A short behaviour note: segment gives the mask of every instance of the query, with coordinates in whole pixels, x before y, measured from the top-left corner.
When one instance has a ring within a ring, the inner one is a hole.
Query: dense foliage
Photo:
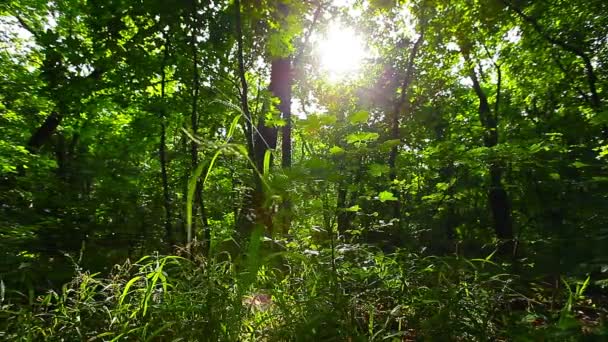
[[[61,0],[6,0],[0,3],[0,334],[2,340],[223,340],[403,341],[418,340],[600,340],[607,338],[608,200],[608,2],[600,0],[542,1],[516,0],[188,0],[171,1]],[[324,33],[337,25],[354,28],[366,43],[366,56],[358,68],[338,77],[325,67],[318,49]]]

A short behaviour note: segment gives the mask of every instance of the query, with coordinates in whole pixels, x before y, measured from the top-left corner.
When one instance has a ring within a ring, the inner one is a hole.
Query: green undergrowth
[[[334,250],[284,252],[267,257],[251,257],[239,262],[184,256],[149,255],[137,261],[115,266],[109,275],[102,276],[76,268],[73,281],[36,298],[31,305],[3,283],[0,323],[0,339],[14,341],[363,341],[490,341],[503,340],[556,341],[601,340],[608,337],[601,317],[590,318],[590,310],[602,314],[585,292],[590,280],[564,280],[557,296],[539,283],[528,283],[506,271],[507,267],[492,261],[492,256],[481,259],[467,259],[452,257],[425,257],[402,250],[390,255],[369,247],[354,245],[342,245]],[[550,301],[560,303],[551,308]]]

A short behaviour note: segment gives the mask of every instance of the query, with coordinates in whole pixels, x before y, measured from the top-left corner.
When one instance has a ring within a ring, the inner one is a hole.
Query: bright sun
[[[330,25],[327,31],[317,44],[316,50],[320,60],[320,67],[327,75],[329,80],[333,82],[347,78],[357,71],[361,66],[364,59],[369,54],[362,39],[352,28],[346,27],[339,23],[335,23]]]

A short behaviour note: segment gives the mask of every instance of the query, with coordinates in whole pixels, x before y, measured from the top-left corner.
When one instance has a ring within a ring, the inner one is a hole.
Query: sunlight
[[[321,70],[326,73],[328,78],[332,83],[347,78],[360,69],[363,61],[369,54],[365,46],[363,39],[351,28],[343,26],[341,23],[333,23],[317,44],[316,48],[316,52],[319,58]]]

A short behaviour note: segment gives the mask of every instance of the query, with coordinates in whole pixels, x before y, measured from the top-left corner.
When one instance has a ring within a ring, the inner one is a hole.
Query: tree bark
[[[270,90],[274,96],[278,97],[280,101],[278,107],[285,124],[282,128],[281,153],[282,158],[281,165],[284,170],[289,169],[292,163],[292,141],[291,134],[292,130],[291,113],[291,94],[293,77],[291,58],[285,57],[273,60],[271,67],[271,79]],[[285,190],[283,201],[280,207],[278,229],[280,234],[284,234],[288,232],[291,224],[291,215],[292,207],[288,192]]]
[[[339,236],[345,236],[346,232],[350,229],[350,223],[351,217],[350,212],[346,211],[347,207],[347,191],[345,182],[339,182],[338,187],[337,200],[336,207],[338,211],[337,216],[337,228]]]
[[[492,160],[489,167],[490,181],[488,195],[488,202],[492,213],[493,223],[493,228],[499,241],[498,251],[501,255],[506,256],[513,255],[514,251],[514,236],[512,222],[510,203],[508,195],[502,184],[502,168],[499,161]],[[472,67],[470,71],[470,78],[473,84],[473,88],[479,100],[479,108],[478,110],[480,122],[485,129],[484,142],[485,147],[492,148],[498,145],[498,133],[497,120],[499,108],[501,74],[499,67],[496,65],[498,75],[497,96],[495,107],[495,113],[493,114],[486,95],[481,86],[475,71]],[[464,58],[467,63],[472,64],[467,49],[461,47],[461,51]]]
[[[47,140],[48,141],[59,125],[64,117],[55,111],[53,111],[45,120],[41,126],[36,130],[29,140],[27,144],[27,148],[29,152],[33,154],[37,153]]]
[[[165,214],[165,219],[164,223],[165,229],[166,239],[169,244],[173,244],[172,224],[171,226],[172,219],[171,204],[169,189],[166,152],[166,119],[165,96],[166,76],[165,69],[169,54],[169,40],[168,36],[165,36],[164,56],[161,67],[161,106],[159,115],[161,128],[160,135],[159,154],[161,170],[161,179],[163,191],[163,203]]]
[[[291,90],[292,77],[290,57],[277,57],[272,60],[271,67],[271,80],[269,89],[274,96],[278,97],[280,101],[278,108],[286,124],[282,131],[283,135],[282,148],[282,165],[288,168],[291,164]],[[276,149],[278,138],[278,128],[267,125],[264,116],[260,116],[255,131],[251,132],[252,138],[248,138],[248,146],[252,161],[260,173],[264,170],[264,161],[267,151]],[[257,171],[254,175],[254,188],[250,196],[249,207],[244,213],[250,212],[255,217],[253,223],[266,227],[271,235],[273,234],[273,213],[267,207],[267,200],[262,180]],[[237,14],[236,22],[237,30],[237,56],[239,60],[239,71],[241,82],[241,107],[253,131],[253,119],[250,112],[247,99],[247,87],[244,68],[243,55],[242,26],[240,8],[240,1],[236,0]],[[288,8],[284,5],[279,5],[279,10],[285,16]],[[272,156],[269,164],[272,165]]]
[[[285,58],[277,58],[272,63],[270,90],[274,96],[278,97],[280,101],[278,108],[281,113],[282,118],[285,122],[285,124],[282,128],[282,150],[282,168],[290,168],[292,163],[292,155],[291,151],[292,147],[291,131],[292,127],[291,116],[291,102],[292,74],[291,59],[287,57]]]
[[[401,140],[400,127],[401,117],[402,113],[408,114],[409,110],[409,89],[413,78],[414,68],[414,62],[419,49],[423,41],[424,32],[423,34],[422,32],[414,44],[409,54],[405,75],[401,89],[401,94],[399,100],[396,101],[391,120],[391,139],[396,140]],[[394,182],[397,177],[396,161],[398,154],[398,146],[396,145],[391,148],[388,161],[390,170],[389,177],[391,184]],[[401,221],[401,207],[400,200],[393,202],[393,217]]]
[[[191,123],[192,134],[196,137],[198,132],[198,122],[199,118],[198,111],[198,104],[200,89],[197,37],[198,33],[197,6],[197,1],[192,1],[192,30],[191,39],[193,75],[192,84]],[[210,245],[210,233],[208,225],[204,202],[202,185],[200,179],[196,181],[195,197],[193,207],[193,215],[196,215],[198,209],[200,209],[201,220],[203,232],[203,247],[206,251]],[[196,140],[192,139],[190,148],[191,160],[191,170],[194,171],[199,165],[198,150],[198,144]],[[196,237],[196,220],[192,220],[192,234]]]
[[[253,123],[248,101],[248,85],[246,79],[246,72],[244,64],[244,50],[241,11],[241,7],[240,0],[235,0],[234,4],[236,13],[235,20],[236,32],[237,50],[238,70],[241,89],[240,90],[239,98],[244,117],[244,128],[249,156],[255,164],[253,133]]]
[[[245,123],[244,128],[249,158],[257,170],[253,170],[254,190],[246,194],[243,207],[237,220],[240,236],[236,237],[243,240],[250,235],[253,230],[253,226],[259,219],[260,213],[256,212],[256,203],[264,202],[260,195],[263,188],[263,184],[258,172],[262,172],[259,169],[258,147],[259,139],[254,138],[254,129],[253,120],[248,100],[248,87],[244,62],[244,47],[240,0],[235,0],[234,4],[235,8],[235,19],[237,50],[238,72],[241,87],[239,97]]]
[[[289,169],[292,164],[292,140],[291,136],[292,130],[291,99],[292,95],[293,71],[292,59],[291,56],[275,58],[272,62],[271,79],[270,90],[274,96],[278,97],[280,101],[278,106],[281,116],[285,123],[282,129],[281,152],[281,165],[284,170]],[[284,234],[289,231],[291,224],[292,206],[288,191],[285,191],[283,200],[280,207],[279,218],[279,233]],[[277,7],[279,14],[286,18],[289,14],[289,5],[280,3]],[[318,15],[319,9],[314,14]]]

